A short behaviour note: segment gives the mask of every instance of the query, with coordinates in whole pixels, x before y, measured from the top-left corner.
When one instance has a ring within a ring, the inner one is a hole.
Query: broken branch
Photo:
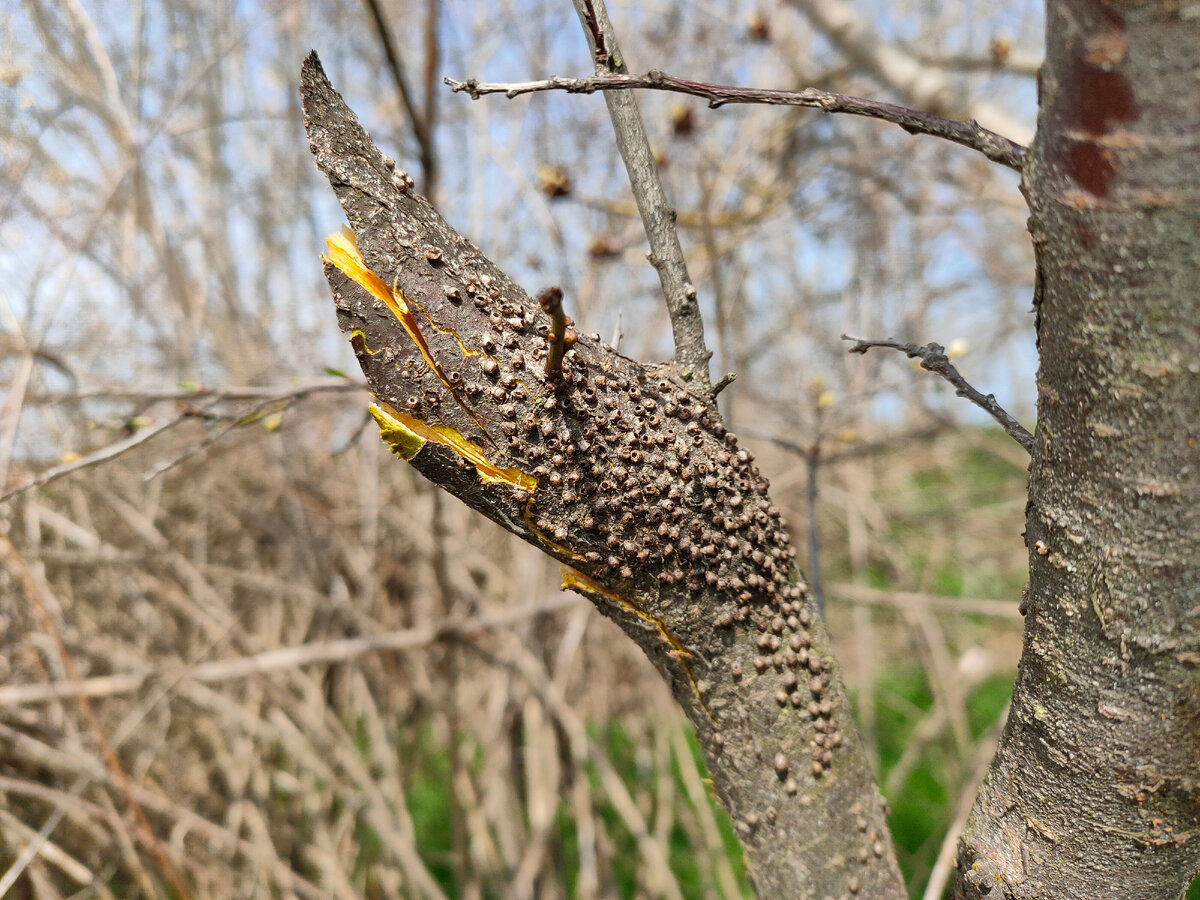
[[[856,733],[843,683],[781,517],[753,457],[722,424],[707,389],[702,397],[680,377],[678,364],[640,364],[586,334],[577,337],[569,380],[554,381],[534,363],[547,350],[542,307],[471,243],[452,230],[391,160],[382,155],[327,79],[314,53],[303,66],[301,88],[310,146],[354,229],[329,239],[325,269],[342,329],[348,333],[377,403],[372,410],[391,448],[428,479],[573,570],[563,580],[621,626],[665,676],[703,746],[715,789],[731,811],[763,900],[794,896],[798,883],[817,896],[843,894],[851,882],[867,897],[896,900],[906,895],[888,838],[883,804]],[[862,865],[847,866],[840,835],[861,832],[878,850]]]

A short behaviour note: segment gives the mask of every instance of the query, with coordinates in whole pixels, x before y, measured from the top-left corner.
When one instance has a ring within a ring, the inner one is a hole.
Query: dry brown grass
[[[345,397],[314,397],[288,414],[273,433],[255,423],[234,430],[196,456],[182,458],[205,437],[202,424],[187,424],[111,462],[12,500],[0,574],[0,877],[14,879],[11,897],[169,896],[172,881],[189,897],[736,897],[746,890],[682,720],[657,676],[631,643],[581,599],[558,593],[555,565],[420,482],[367,432],[336,457],[329,448],[347,438]],[[831,550],[825,569],[846,584],[831,586],[831,620],[852,685],[872,684],[891,659],[917,652],[936,697],[917,741],[947,741],[964,771],[977,746],[964,727],[966,687],[1015,660],[1014,623],[1003,616],[971,619],[946,611],[933,575],[953,563],[1002,585],[1019,576],[1020,478],[999,479],[990,507],[970,509],[970,481],[956,480],[972,442],[993,442],[975,435],[946,438],[830,471],[821,523]],[[787,459],[767,454],[782,501],[794,501]],[[879,570],[912,593],[902,598],[864,586],[868,571]],[[944,479],[939,510],[923,510],[931,491],[912,487],[922,478]],[[146,474],[177,457],[182,461],[147,483]],[[865,703],[864,724],[870,736],[876,713]]]
[[[313,170],[294,93],[298,62],[315,45],[381,145],[419,176],[410,117],[362,3],[134,3],[129,17],[91,3],[29,0],[0,37],[0,492],[62,464],[65,452],[126,452],[0,503],[0,893],[16,897],[737,897],[746,889],[683,722],[653,669],[627,639],[583,600],[559,594],[556,566],[420,482],[375,440],[358,393],[289,395],[263,387],[354,363],[336,332],[317,254],[341,220],[323,178]],[[836,337],[844,330],[948,342],[970,337],[980,374],[1007,365],[1013,383],[986,387],[1012,397],[1025,391],[1014,335],[1030,340],[1024,207],[1013,186],[955,149],[890,132],[758,109],[699,116],[694,133],[672,134],[666,97],[642,98],[678,208],[711,343],[739,380],[721,395],[723,410],[745,439],[747,424],[834,455],[868,442],[880,396],[921,430],[938,390],[890,357],[851,358]],[[951,795],[970,780],[981,737],[965,730],[971,686],[1014,664],[1024,462],[997,462],[1007,444],[972,431],[894,445],[886,452],[822,468],[820,520],[828,616],[886,782],[899,792],[936,757]],[[417,106],[436,112],[440,209],[530,289],[558,282],[587,330],[624,332],[622,352],[645,360],[670,352],[653,277],[602,106],[573,102],[480,105],[453,97],[435,79],[420,88]],[[771,17],[770,40],[732,40],[762,4],[622,10],[622,46],[631,61],[776,85],[806,82],[854,92],[864,85],[854,64],[794,15]],[[442,59],[436,75],[576,71],[582,45],[569,5],[496,4],[462,17],[451,5],[398,0],[384,8],[409,73]],[[904,27],[936,44],[971,46],[1014,26],[952,4],[909,9]],[[806,547],[803,466],[753,440],[799,548]],[[914,878],[921,878],[950,819],[945,809],[925,814],[926,833],[901,847]],[[555,202],[533,187],[550,164],[574,181]],[[895,687],[897,665],[915,670],[931,701]],[[192,394],[185,385],[256,384],[237,395]],[[946,601],[945,593],[1003,602],[994,607]],[[410,25],[444,6],[444,28]],[[1013,80],[968,85],[995,97]],[[1032,13],[1015,37],[1040,41]],[[862,431],[859,443],[838,444],[841,430]]]

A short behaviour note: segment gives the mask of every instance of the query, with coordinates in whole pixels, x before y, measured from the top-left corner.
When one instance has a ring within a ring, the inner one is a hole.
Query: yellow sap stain
[[[412,459],[426,443],[426,439],[419,435],[398,418],[376,404],[370,404],[369,411],[378,424],[382,438],[398,456],[407,461]]]
[[[385,304],[402,326],[421,354],[426,363],[444,385],[451,396],[475,423],[489,442],[495,445],[480,416],[461,399],[432,353],[418,324],[410,309],[410,300],[395,286],[389,288],[366,264],[358,250],[353,232],[344,226],[340,231],[326,238],[329,255],[325,258],[352,280]],[[454,339],[462,346],[456,334]]]
[[[477,356],[485,358],[492,358],[480,348],[469,347],[454,328],[436,323],[420,303],[412,298],[404,297],[407,304],[417,309],[425,318],[431,328],[454,339],[465,357]]]
[[[663,640],[672,648],[667,654],[679,663],[701,705],[714,725],[717,723],[699,689],[687,660],[691,659],[695,656],[676,636],[672,634],[661,619],[649,613],[631,600],[601,585],[580,572],[564,567],[561,571],[561,588],[565,590],[574,590],[587,596],[600,597],[627,610],[639,618],[653,625],[658,631]]]
[[[502,468],[491,462],[479,446],[448,426],[432,426],[385,403],[381,402],[370,406],[370,412],[379,425],[383,439],[392,446],[403,459],[411,459],[427,441],[443,445],[475,465],[481,479],[486,482],[500,482],[522,490],[533,492],[537,487],[538,479],[513,467]]]

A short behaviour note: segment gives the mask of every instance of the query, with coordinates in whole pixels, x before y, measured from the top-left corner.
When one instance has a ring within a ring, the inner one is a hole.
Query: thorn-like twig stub
[[[577,341],[577,333],[569,327],[574,323],[563,311],[562,302],[562,291],[556,285],[541,292],[538,296],[538,300],[543,310],[551,318],[551,328],[546,337],[548,348],[545,366],[545,371],[548,381],[560,381],[563,375],[562,365],[565,355]]]
[[[736,380],[737,374],[733,372],[728,372],[721,377],[713,386],[712,391],[712,396],[715,397],[735,380]]]
[[[898,350],[910,358],[919,358],[921,367],[942,377],[955,387],[956,395],[966,398],[990,414],[1003,428],[1014,439],[1032,456],[1034,452],[1034,436],[1017,422],[996,400],[993,394],[984,395],[968,383],[949,360],[942,345],[935,343],[924,345],[899,342],[891,339],[883,340],[862,339],[842,334],[842,340],[855,342],[848,352],[864,354],[874,347],[879,347]]]

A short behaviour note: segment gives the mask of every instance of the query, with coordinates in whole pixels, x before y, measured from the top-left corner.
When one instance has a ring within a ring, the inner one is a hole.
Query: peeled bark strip
[[[638,643],[661,672],[696,729],[716,788],[731,812],[761,898],[905,897],[885,822],[884,807],[863,754],[822,624],[814,614],[783,523],[749,451],[721,424],[706,397],[694,395],[674,364],[640,365],[593,337],[581,335],[552,383],[545,372],[547,318],[533,299],[439,217],[391,160],[380,154],[326,78],[314,53],[303,66],[301,89],[311,149],[342,204],[353,232],[332,237],[325,267],[343,330],[348,331],[378,404],[372,408],[391,447],[433,482],[571,568],[563,581],[588,596]]]
[[[1008,726],[960,847],[959,896],[1154,899],[1181,897],[1200,864],[1200,101],[1200,32],[1194,6],[1166,2],[1127,4],[1070,1],[1049,3],[1039,129],[1023,175],[1038,265],[1039,417],[1027,521],[1032,576],[1024,649]]]

